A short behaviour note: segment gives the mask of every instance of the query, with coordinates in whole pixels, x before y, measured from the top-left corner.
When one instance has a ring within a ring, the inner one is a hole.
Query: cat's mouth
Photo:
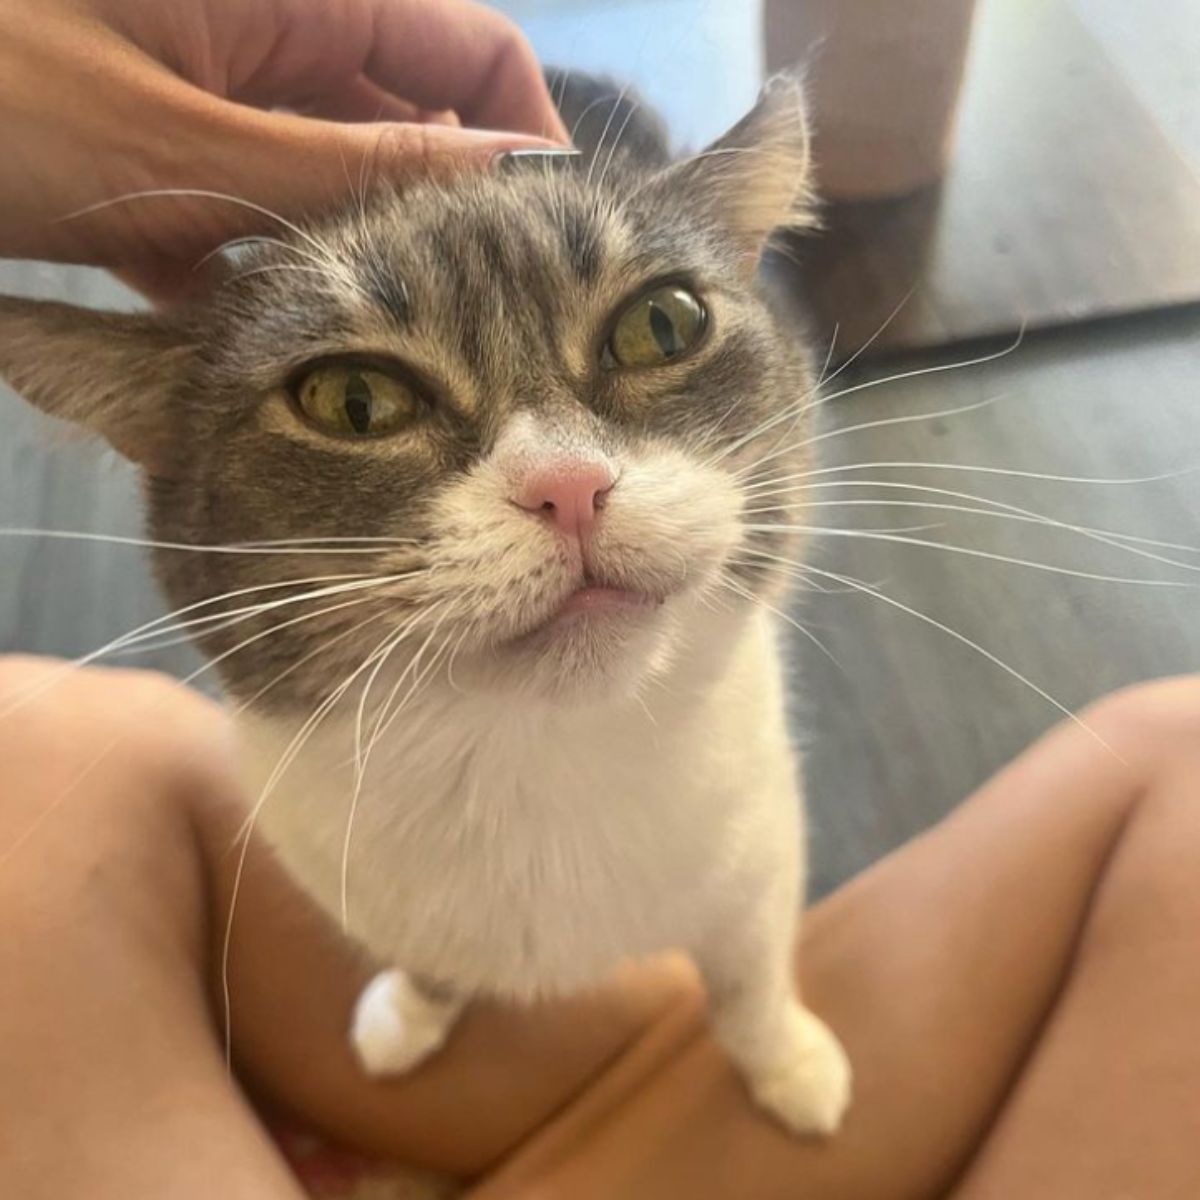
[[[665,598],[621,587],[602,584],[586,583],[569,595],[558,610],[546,624],[550,625],[577,617],[632,614],[655,610],[663,603]]]
[[[651,593],[617,583],[584,577],[552,611],[511,640],[510,645],[519,646],[554,635],[581,624],[618,624],[637,621],[654,614],[669,597],[662,593]]]

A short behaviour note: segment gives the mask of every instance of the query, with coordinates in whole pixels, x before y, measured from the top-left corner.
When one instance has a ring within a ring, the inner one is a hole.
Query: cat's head
[[[746,610],[769,595],[793,536],[773,529],[760,481],[795,474],[804,462],[804,407],[813,382],[797,329],[776,324],[755,274],[770,233],[808,218],[808,143],[798,86],[785,80],[767,88],[755,109],[712,148],[677,163],[602,149],[565,166],[531,158],[485,176],[382,193],[330,220],[260,244],[209,299],[177,314],[114,315],[18,300],[0,300],[0,372],[37,407],[96,432],[144,469],[151,535],[160,542],[237,549],[236,554],[157,549],[158,577],[237,697],[265,708],[310,706],[356,672],[406,688],[452,665],[455,684],[560,700],[628,694],[676,654],[699,651],[711,610]]]

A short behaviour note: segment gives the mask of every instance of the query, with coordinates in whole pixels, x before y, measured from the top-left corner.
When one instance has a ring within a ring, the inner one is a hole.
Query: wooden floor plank
[[[1200,300],[1200,179],[1066,0],[994,0],[982,4],[966,84],[953,164],[942,188],[897,201],[833,206],[824,237],[795,241],[791,250],[805,265],[799,283],[817,316],[818,331],[831,332],[836,323],[843,353],[858,349],[911,292],[911,298],[873,347],[877,351],[919,348],[1011,331],[1023,323],[1034,328]]]

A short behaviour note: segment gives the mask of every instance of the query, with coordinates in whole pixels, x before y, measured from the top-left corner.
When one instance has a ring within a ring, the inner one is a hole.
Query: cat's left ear
[[[786,72],[767,81],[754,108],[720,139],[695,156],[678,163],[664,172],[663,182],[684,193],[689,210],[700,212],[730,234],[752,270],[762,253],[769,236],[776,230],[809,228],[817,224],[812,179],[811,143],[803,86],[798,76]]]
[[[0,377],[34,406],[51,415],[105,438],[120,454],[155,474],[167,473],[172,406],[195,350],[188,337],[168,315],[104,312],[56,302],[0,297]]]

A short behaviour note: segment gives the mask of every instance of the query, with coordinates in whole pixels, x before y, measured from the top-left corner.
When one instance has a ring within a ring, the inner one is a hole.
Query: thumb
[[[347,123],[236,107],[236,119],[220,147],[228,180],[252,188],[261,202],[295,214],[344,202],[357,188],[385,181],[405,184],[427,179],[448,180],[464,172],[488,169],[499,154],[516,149],[564,150],[562,144],[532,135],[466,128],[449,121]]]
[[[383,122],[351,124],[278,112],[267,112],[220,101],[220,118],[206,135],[193,140],[188,158],[193,189],[183,186],[177,203],[163,205],[158,214],[163,225],[177,224],[177,228],[160,228],[155,244],[179,247],[182,256],[124,265],[118,275],[160,304],[188,297],[221,277],[213,258],[198,272],[196,263],[228,242],[254,234],[285,235],[291,226],[338,207],[358,202],[381,183],[410,184],[429,179],[447,181],[467,172],[490,170],[498,156],[516,149],[537,149],[572,154],[560,144],[530,135],[462,128],[449,122],[411,123]]]

